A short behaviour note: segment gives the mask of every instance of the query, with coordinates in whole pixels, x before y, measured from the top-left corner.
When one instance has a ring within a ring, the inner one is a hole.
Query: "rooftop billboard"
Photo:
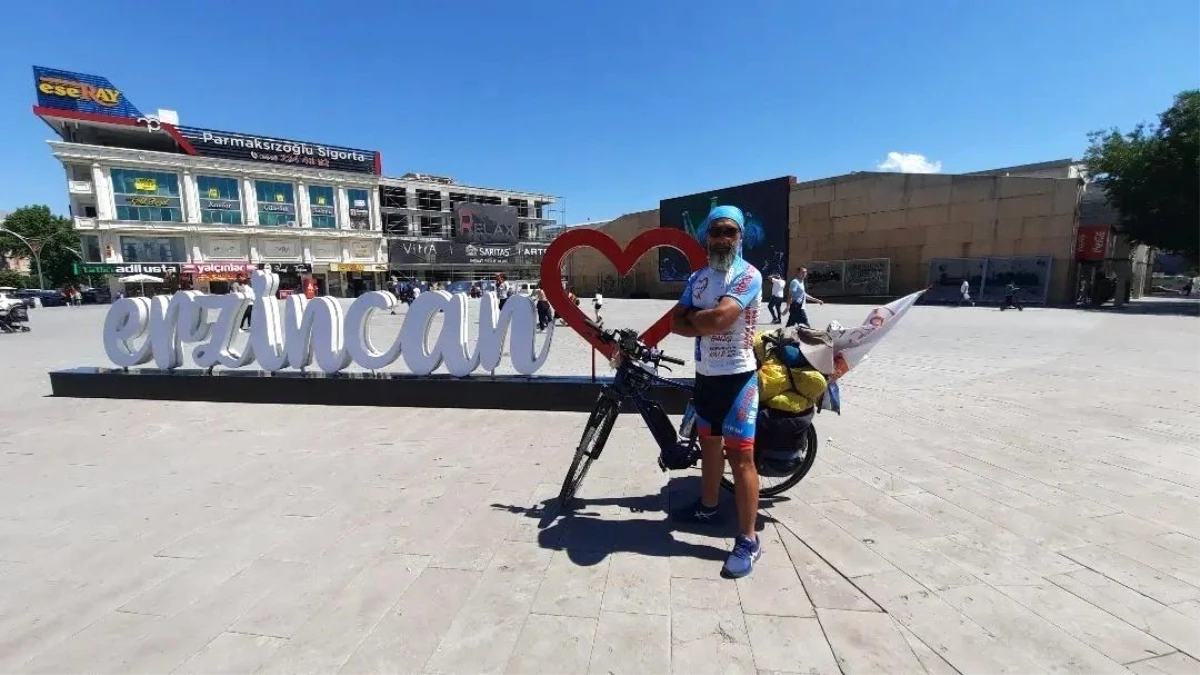
[[[381,170],[380,154],[375,151],[170,124],[143,113],[130,102],[126,94],[105,77],[100,76],[33,66],[39,114],[61,113],[64,117],[94,121],[106,121],[145,128],[152,133],[166,133],[174,138],[183,153],[199,156],[359,173],[380,174]]]

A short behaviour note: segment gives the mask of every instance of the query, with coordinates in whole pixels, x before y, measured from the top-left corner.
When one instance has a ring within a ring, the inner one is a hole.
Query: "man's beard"
[[[720,251],[714,246],[709,246],[708,251],[708,256],[709,266],[715,270],[721,272],[725,272],[729,270],[733,262],[737,258],[736,248],[730,247],[724,251]]]

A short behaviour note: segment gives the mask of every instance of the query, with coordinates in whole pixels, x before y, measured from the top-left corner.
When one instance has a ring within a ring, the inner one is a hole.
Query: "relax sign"
[[[282,308],[274,298],[280,284],[276,274],[256,270],[251,277],[254,296],[241,292],[213,296],[194,291],[180,291],[170,296],[124,298],[111,305],[102,330],[105,352],[115,365],[127,368],[153,362],[161,369],[174,369],[183,364],[184,344],[195,343],[190,356],[199,367],[243,368],[255,363],[263,370],[274,372],[290,367],[304,370],[315,361],[319,370],[333,375],[354,364],[369,370],[381,370],[402,357],[412,374],[428,375],[443,365],[452,376],[465,377],[481,367],[491,372],[499,365],[509,336],[510,361],[518,373],[531,376],[545,363],[551,346],[553,325],[547,328],[540,350],[535,347],[537,317],[534,303],[525,296],[511,296],[500,311],[495,293],[484,293],[480,303],[478,338],[473,349],[469,344],[467,295],[435,291],[423,293],[411,304],[396,338],[381,351],[373,344],[369,330],[370,319],[377,310],[390,310],[398,301],[391,293],[376,291],[359,296],[345,312],[337,300],[326,296],[309,300],[299,293],[289,297]],[[247,342],[240,349],[234,346],[243,314],[251,306],[253,319]],[[432,324],[439,314],[443,323],[435,341],[430,341]]]

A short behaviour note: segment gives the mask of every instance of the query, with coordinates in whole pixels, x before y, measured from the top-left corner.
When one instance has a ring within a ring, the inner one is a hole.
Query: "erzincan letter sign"
[[[183,364],[183,344],[196,343],[190,354],[198,367],[242,368],[254,364],[271,373],[290,367],[304,370],[314,361],[320,370],[332,375],[354,364],[369,370],[381,370],[402,356],[413,375],[428,375],[444,364],[449,374],[465,378],[480,367],[492,372],[499,364],[509,335],[510,362],[518,373],[531,376],[547,361],[554,327],[548,326],[540,350],[535,348],[537,309],[530,298],[513,294],[500,311],[494,291],[483,294],[480,304],[479,337],[473,350],[468,343],[468,297],[439,290],[423,293],[411,304],[395,341],[380,352],[371,342],[368,322],[377,310],[390,310],[398,301],[390,292],[376,291],[359,296],[345,312],[336,299],[328,297],[307,298],[301,294],[292,294],[281,308],[275,300],[279,275],[256,270],[250,278],[255,297],[243,292],[214,295],[181,290],[170,296],[124,298],[111,305],[102,330],[106,354],[115,365],[127,368],[153,362],[161,369],[174,369]],[[240,351],[232,345],[247,307],[254,306],[248,342]],[[427,347],[431,323],[440,312],[443,316],[442,330],[432,348]]]

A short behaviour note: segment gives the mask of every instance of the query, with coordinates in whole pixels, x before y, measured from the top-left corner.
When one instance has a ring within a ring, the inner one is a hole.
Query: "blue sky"
[[[803,180],[877,168],[894,151],[954,173],[1081,155],[1089,130],[1152,120],[1181,89],[1200,86],[1200,5],[1193,0],[1138,2],[889,0],[734,2],[655,0],[594,2],[349,2],[216,0],[193,6],[120,0],[13,3],[0,30],[0,210],[38,202],[66,211],[64,175],[44,143],[53,133],[33,115],[32,64],[105,75],[141,109],[176,108],[183,124],[380,150],[389,176],[415,171],[451,176],[466,184],[546,192],[564,197],[568,222],[597,219],[657,207],[659,199],[789,174]]]

